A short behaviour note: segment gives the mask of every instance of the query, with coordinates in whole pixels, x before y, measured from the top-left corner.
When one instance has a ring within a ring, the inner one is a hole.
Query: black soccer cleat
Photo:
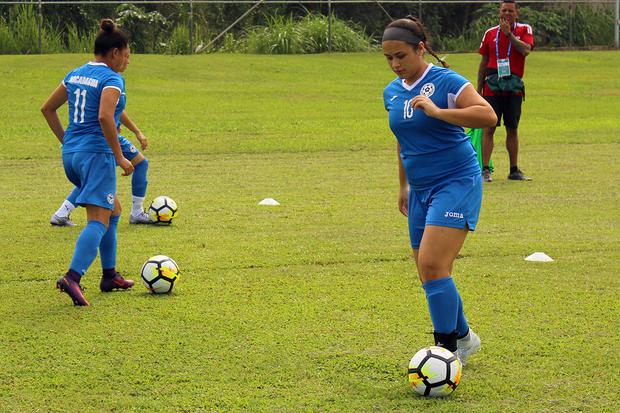
[[[79,283],[73,280],[66,275],[57,280],[56,287],[62,292],[64,292],[69,295],[73,302],[74,306],[88,306],[90,305],[84,296],[82,292],[83,290]]]
[[[100,283],[100,288],[102,292],[110,292],[116,290],[126,290],[132,287],[136,283],[132,280],[126,279],[119,274],[121,273],[115,272],[113,277],[102,277]]]
[[[531,181],[532,179],[526,176],[525,175],[520,169],[517,169],[509,174],[507,179],[509,180],[526,181]]]

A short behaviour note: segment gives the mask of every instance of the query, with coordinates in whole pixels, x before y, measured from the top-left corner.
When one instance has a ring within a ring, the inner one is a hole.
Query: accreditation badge
[[[498,77],[509,77],[511,74],[510,67],[510,63],[508,58],[504,59],[498,59],[497,61],[498,73]]]

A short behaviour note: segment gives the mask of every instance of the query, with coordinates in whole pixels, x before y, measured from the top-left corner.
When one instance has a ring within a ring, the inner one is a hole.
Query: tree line
[[[70,51],[77,52],[87,48],[101,17],[113,17],[129,33],[135,53],[191,53],[192,49],[204,45],[251,8],[254,4],[194,4],[190,21],[190,4],[113,5],[94,2],[87,4],[44,5],[42,25],[46,52]],[[380,7],[375,3],[332,5],[332,22],[338,24],[335,35],[350,36],[345,30],[355,31],[360,39],[342,41],[343,48],[350,44],[359,49],[376,47],[384,28],[391,18],[400,18],[410,14],[421,18],[428,30],[434,47],[443,51],[474,51],[487,27],[497,24],[498,5],[494,3],[480,4],[453,3],[422,5],[413,2],[409,4],[384,4]],[[521,21],[531,24],[534,29],[537,46],[560,47],[607,46],[613,43],[613,11],[610,5],[572,4],[548,2],[521,6]],[[282,30],[296,31],[298,36],[307,35],[308,29],[296,29],[303,22],[313,21],[313,36],[326,36],[322,18],[328,15],[328,6],[326,1],[321,4],[274,4],[264,3],[255,9],[210,49],[216,50],[257,52],[249,46],[257,42],[250,37],[260,35],[268,42],[273,38],[282,38]],[[34,5],[0,5],[0,53],[35,53],[31,30],[38,30],[38,10]],[[321,47],[285,47],[284,53],[309,53],[325,51]],[[262,47],[260,53],[281,52],[282,48]],[[325,43],[320,39],[312,38],[312,43]]]

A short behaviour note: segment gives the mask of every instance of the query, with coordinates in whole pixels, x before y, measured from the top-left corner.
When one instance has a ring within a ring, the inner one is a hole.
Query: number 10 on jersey
[[[403,119],[411,119],[413,115],[414,111],[414,109],[412,106],[412,100],[414,99],[408,99],[410,100],[405,100],[404,105]]]

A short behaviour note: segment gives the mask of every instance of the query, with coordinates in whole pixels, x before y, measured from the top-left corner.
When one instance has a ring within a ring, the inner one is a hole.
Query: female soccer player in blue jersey
[[[435,343],[456,353],[463,363],[480,347],[480,339],[469,327],[464,314],[462,300],[451,276],[454,261],[464,242],[468,231],[475,230],[482,199],[482,180],[476,154],[462,126],[473,128],[493,127],[497,120],[494,111],[467,80],[453,71],[427,63],[423,57],[427,51],[445,66],[428,45],[426,32],[421,22],[410,16],[390,23],[384,31],[382,45],[388,64],[398,77],[384,89],[384,105],[389,114],[389,125],[397,139],[400,188],[397,205],[402,214],[408,217],[410,238],[417,269],[425,291],[434,328]]]
[[[154,222],[144,210],[143,205],[146,193],[148,183],[147,176],[149,161],[130,141],[120,134],[120,124],[119,126],[119,139],[123,156],[130,161],[134,167],[134,172],[132,176],[132,198],[133,202],[129,220],[129,224],[150,224]],[[51,218],[50,223],[57,226],[75,226],[75,224],[70,218],[70,214],[76,207],[76,202],[79,192],[77,188],[74,188]],[[140,143],[142,151],[146,149],[148,145],[148,139],[129,117],[124,110],[120,118],[121,124],[125,126],[134,133]]]
[[[56,282],[57,288],[69,295],[75,305],[84,306],[90,305],[81,292],[80,280],[96,257],[99,249],[103,272],[99,288],[103,291],[111,291],[115,289],[128,289],[134,285],[133,281],[124,279],[116,270],[117,226],[121,210],[116,194],[116,184],[115,165],[121,166],[124,176],[130,175],[134,170],[132,163],[124,157],[119,143],[117,127],[126,102],[124,78],[120,75],[129,63],[130,51],[127,36],[115,26],[112,20],[103,18],[94,45],[95,60],[73,70],[68,74],[43,105],[41,110],[49,126],[63,146],[63,163],[66,176],[78,189],[76,204],[86,207],[88,223],[78,238],[68,272]],[[69,124],[64,131],[56,110],[67,101],[69,108]]]

